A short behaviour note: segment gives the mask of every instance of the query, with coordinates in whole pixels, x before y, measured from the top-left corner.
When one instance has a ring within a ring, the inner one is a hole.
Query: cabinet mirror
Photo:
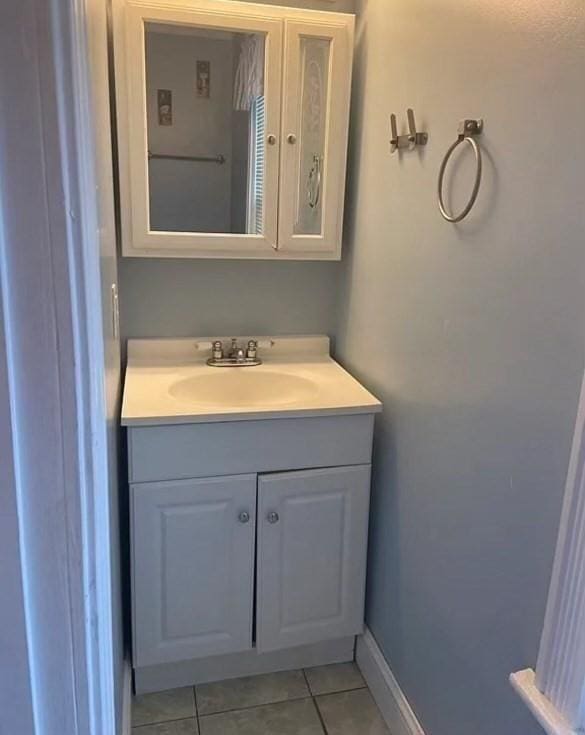
[[[261,234],[263,230],[265,136],[264,89],[265,35],[172,24],[145,23],[145,63],[149,224],[151,231],[250,234]]]

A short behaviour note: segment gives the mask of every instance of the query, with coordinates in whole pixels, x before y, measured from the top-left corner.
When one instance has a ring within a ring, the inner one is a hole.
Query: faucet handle
[[[222,341],[218,340],[214,340],[212,346],[212,356],[214,360],[220,360],[224,357]]]
[[[246,356],[249,359],[256,359],[257,355],[258,342],[256,340],[252,339],[248,341]]]

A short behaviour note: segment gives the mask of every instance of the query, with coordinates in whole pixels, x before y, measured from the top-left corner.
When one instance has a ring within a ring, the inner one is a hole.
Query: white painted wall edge
[[[391,670],[370,630],[366,627],[364,634],[358,637],[356,645],[356,662],[392,735],[425,735],[423,729]]]
[[[535,681],[535,673],[531,668],[510,674],[510,683],[533,714],[539,723],[548,735],[577,735],[579,731],[573,729],[562,715],[547,698],[537,689]]]
[[[124,683],[122,707],[122,729],[120,735],[131,735],[132,719],[132,668],[130,659],[128,657],[124,663]]]
[[[585,565],[585,375],[581,389],[557,544],[544,624],[536,667],[535,682],[538,688],[564,716],[572,727],[578,730],[584,729],[585,721],[585,580],[583,573]]]
[[[103,402],[103,341],[99,292],[99,231],[95,208],[96,183],[90,160],[93,156],[92,115],[87,94],[83,0],[62,3],[58,0],[34,0],[12,4],[1,27],[2,71],[2,93],[14,100],[0,124],[0,148],[6,154],[0,163],[3,243],[1,263],[15,471],[30,677],[36,731],[40,733],[113,733],[115,728],[112,665],[109,538],[105,430],[100,419]]]

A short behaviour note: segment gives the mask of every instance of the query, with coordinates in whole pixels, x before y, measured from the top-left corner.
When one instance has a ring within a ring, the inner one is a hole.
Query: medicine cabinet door
[[[353,17],[337,22],[306,22],[287,20],[285,26],[285,40],[283,98],[283,120],[281,154],[281,181],[279,223],[279,251],[294,251],[314,254],[318,257],[330,252],[332,258],[340,258],[344,198],[353,37]]]
[[[279,164],[280,100],[283,20],[234,11],[227,3],[203,1],[197,7],[160,5],[128,0],[116,28],[117,94],[124,254],[211,257],[261,256],[276,249]]]

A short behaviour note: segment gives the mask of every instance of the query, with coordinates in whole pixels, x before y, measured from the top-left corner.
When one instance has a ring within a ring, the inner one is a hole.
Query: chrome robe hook
[[[408,135],[398,135],[397,120],[396,115],[393,113],[390,118],[391,130],[391,138],[390,142],[391,148],[391,153],[395,153],[398,150],[407,150],[412,151],[418,146],[423,146],[427,144],[428,140],[428,133],[424,132],[417,132],[414,114],[414,112],[410,107],[407,111],[408,126],[409,130]]]

